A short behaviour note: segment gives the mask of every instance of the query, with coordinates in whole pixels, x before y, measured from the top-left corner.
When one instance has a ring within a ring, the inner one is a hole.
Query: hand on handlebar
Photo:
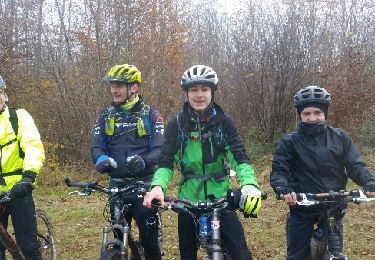
[[[375,196],[375,180],[372,180],[368,182],[366,183],[368,184],[364,185],[363,189],[367,197],[369,197],[374,198]]]
[[[261,199],[262,201],[261,195],[261,191],[256,187],[252,185],[246,185],[242,187],[241,192],[241,196],[239,204],[240,209],[242,209],[245,215],[249,215],[253,217],[257,217],[257,215],[261,207]]]
[[[148,191],[144,197],[143,205],[148,208],[152,208],[152,201],[155,199],[159,201],[160,201],[162,207],[163,206],[165,205],[164,197],[164,193],[161,187],[162,186],[154,186],[149,193]]]
[[[284,195],[285,194],[280,194],[280,199],[284,200],[288,205],[296,205],[297,201],[297,197],[295,192],[291,192],[293,193],[289,193]]]
[[[297,196],[293,189],[287,187],[279,186],[277,188],[276,186],[275,192],[276,192],[279,199],[284,200],[287,204],[292,205],[296,205],[297,201]]]

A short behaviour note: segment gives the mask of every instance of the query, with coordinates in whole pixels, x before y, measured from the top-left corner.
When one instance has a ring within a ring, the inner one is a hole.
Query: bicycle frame
[[[347,260],[348,258],[343,252],[338,232],[337,231],[337,226],[335,214],[342,203],[350,202],[357,203],[357,204],[367,202],[374,201],[375,198],[368,198],[362,190],[356,189],[350,191],[344,191],[314,194],[298,193],[297,196],[298,199],[297,204],[298,206],[307,207],[315,205],[325,205],[325,212],[321,216],[320,222],[323,226],[323,242],[324,242],[322,255],[316,257],[312,256],[313,259],[338,260]]]
[[[75,187],[84,188],[83,192],[76,191],[69,193],[71,194],[76,193],[82,196],[88,196],[95,190],[107,194],[109,197],[108,204],[113,200],[113,218],[110,222],[110,226],[103,227],[103,239],[101,249],[101,259],[107,259],[107,255],[115,255],[124,259],[128,259],[128,249],[130,249],[134,257],[135,254],[136,259],[144,259],[144,252],[139,242],[134,240],[132,235],[130,226],[125,217],[125,214],[133,205],[124,203],[122,195],[133,194],[139,194],[140,197],[144,195],[140,195],[146,192],[145,188],[146,184],[142,182],[137,182],[123,188],[109,188],[99,185],[96,183],[84,183],[72,182],[67,178],[65,178],[65,182],[68,187]],[[109,238],[109,234],[113,232],[120,236],[122,239],[116,237],[112,239]],[[122,198],[119,198],[120,194]]]
[[[122,200],[118,198],[114,198],[115,201],[113,209],[113,219],[111,225],[103,228],[102,252],[112,245],[118,245],[121,249],[121,255],[127,255],[128,247],[134,255],[137,251],[138,253],[137,257],[143,260],[144,256],[143,249],[140,244],[135,241],[132,235],[130,226],[124,216],[128,211],[132,205],[130,204],[124,204]],[[109,239],[109,234],[113,232],[117,232],[117,234],[121,236],[122,239],[117,238],[113,239]]]
[[[180,199],[172,197],[168,197],[164,199],[167,203],[165,209],[170,209],[176,212],[183,211],[189,213],[194,219],[199,220],[197,218],[189,209],[189,207],[208,212],[210,212],[202,214],[211,218],[209,222],[211,226],[211,232],[209,236],[210,239],[204,241],[198,235],[201,227],[198,221],[197,230],[197,235],[200,246],[205,249],[207,253],[206,260],[219,260],[223,259],[224,255],[223,251],[222,244],[220,229],[220,211],[228,206],[228,202],[224,199],[219,199],[213,202],[205,201],[207,202],[192,202],[186,199]],[[226,259],[231,259],[228,254]]]
[[[219,211],[222,209],[214,208],[212,214],[210,223],[212,232],[211,233],[211,242],[208,246],[203,245],[206,249],[208,253],[209,256],[210,254],[213,260],[220,259],[223,254],[222,245],[221,247],[222,240],[221,242],[220,223],[220,218]]]

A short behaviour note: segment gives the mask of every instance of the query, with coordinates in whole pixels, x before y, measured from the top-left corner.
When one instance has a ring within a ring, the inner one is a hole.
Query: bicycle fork
[[[214,209],[213,212],[211,220],[211,228],[212,232],[211,237],[211,245],[209,245],[209,252],[211,252],[211,260],[220,260],[222,255],[221,240],[220,228],[220,224],[219,209]]]
[[[112,244],[119,246],[121,249],[121,254],[125,254],[127,248],[128,242],[129,227],[127,226],[123,226],[119,224],[115,224],[113,225],[108,227],[108,226],[103,228],[103,236],[102,247],[105,248],[109,245]],[[123,241],[122,243],[120,239],[109,239],[109,234],[115,232],[115,230],[116,230],[120,231],[123,236]]]

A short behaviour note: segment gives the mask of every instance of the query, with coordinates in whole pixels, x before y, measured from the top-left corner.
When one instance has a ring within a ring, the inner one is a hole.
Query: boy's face
[[[130,84],[132,85],[121,84],[117,82],[111,82],[111,92],[113,99],[114,102],[117,103],[122,103],[128,100],[129,101],[131,101],[134,97],[132,94],[138,91],[138,84]]]
[[[0,111],[2,110],[5,105],[6,101],[7,101],[7,97],[4,89],[0,89]]]
[[[187,90],[188,103],[189,102],[192,108],[198,112],[202,112],[208,107],[211,102],[212,98],[212,92],[211,88],[207,85],[201,84],[197,84],[192,86]]]
[[[313,107],[306,107],[301,113],[300,115],[301,119],[302,122],[311,123],[324,123],[326,119],[325,120],[325,115],[323,111],[322,112],[319,108]]]

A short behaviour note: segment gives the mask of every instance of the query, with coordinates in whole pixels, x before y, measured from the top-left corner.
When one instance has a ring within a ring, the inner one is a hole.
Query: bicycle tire
[[[127,249],[125,249],[125,254],[123,255],[121,255],[121,246],[120,248],[121,241],[117,239],[112,239],[114,240],[109,240],[103,245],[102,245],[100,253],[100,260],[128,260],[129,258]]]
[[[108,248],[101,252],[100,260],[122,260],[122,259],[126,260],[128,259],[127,256],[121,257],[121,250],[117,248]]]
[[[44,259],[49,260],[47,259],[56,260],[57,256],[56,244],[55,244],[53,228],[51,223],[48,217],[47,213],[42,210],[36,208],[37,233],[37,238],[40,244],[41,253],[43,258]]]
[[[2,224],[0,222],[0,241],[8,251],[11,256],[12,256],[13,260],[25,260],[25,259],[20,249],[17,245],[15,241],[10,235]]]

